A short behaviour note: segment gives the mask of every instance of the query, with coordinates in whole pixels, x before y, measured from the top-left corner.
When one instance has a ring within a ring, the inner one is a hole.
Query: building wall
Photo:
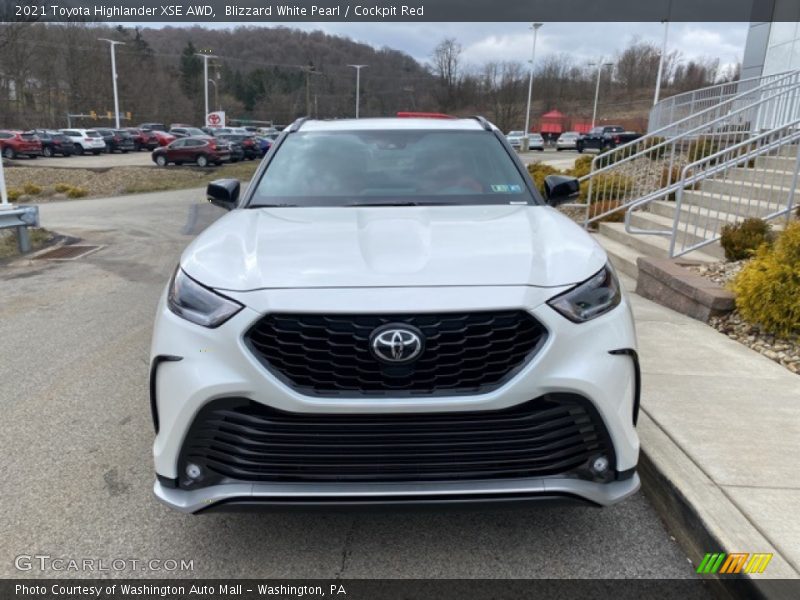
[[[774,5],[772,22],[757,22],[750,25],[742,66],[742,78],[773,74],[800,68],[800,4],[795,0],[775,0]]]

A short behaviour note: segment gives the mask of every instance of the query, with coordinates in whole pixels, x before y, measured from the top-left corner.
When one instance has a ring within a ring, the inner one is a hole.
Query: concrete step
[[[598,227],[598,232],[604,236],[620,244],[627,246],[639,254],[648,256],[665,258],[669,256],[669,237],[665,236],[640,234],[629,234],[625,229],[624,223],[613,223],[601,222]],[[686,259],[704,262],[715,262],[720,259],[704,251],[695,251],[686,255]]]
[[[731,198],[738,199],[750,199],[772,204],[772,209],[766,212],[773,212],[778,205],[787,205],[790,188],[782,186],[753,184],[745,181],[735,181],[729,180],[725,181],[709,179],[704,181],[700,185],[700,191],[714,195],[726,197],[726,202],[730,202]],[[684,192],[684,198],[688,192]]]
[[[721,232],[721,226],[717,220],[709,219],[706,210],[701,213],[681,210],[686,219],[680,222],[676,235],[677,247],[692,246],[704,241],[709,238],[715,237]],[[650,212],[638,211],[631,214],[631,225],[637,228],[649,230],[671,230],[674,223],[673,219]],[[704,247],[703,252],[721,260],[725,258],[724,251],[717,241]]]
[[[638,276],[638,269],[636,260],[641,254],[630,247],[598,232],[591,235],[601,244],[606,251],[612,264],[618,272],[630,277],[635,280]]]
[[[684,223],[696,223],[707,222],[709,227],[714,227],[719,230],[724,226],[728,224],[733,224],[741,221],[746,217],[741,217],[728,213],[709,209],[694,205],[684,202],[680,213],[679,222]],[[676,205],[674,202],[658,201],[648,205],[650,212],[659,216],[668,218],[671,222],[674,218]]]
[[[769,169],[751,169],[742,167],[738,167],[729,170],[727,173],[727,178],[734,181],[749,183],[755,185],[767,185],[783,187],[789,187],[793,185],[794,181],[794,173],[790,171],[784,171]]]
[[[788,156],[779,155],[775,156],[762,156],[756,157],[756,167],[776,170],[788,172],[792,172],[796,165],[796,157]]]

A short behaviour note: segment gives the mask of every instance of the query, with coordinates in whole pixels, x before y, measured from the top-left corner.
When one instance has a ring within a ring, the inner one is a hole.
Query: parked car
[[[177,139],[174,135],[160,130],[151,130],[151,132],[156,138],[159,146],[163,147],[166,146]]]
[[[547,199],[541,197],[518,158],[507,153],[502,133],[484,119],[394,118],[295,122],[242,194],[238,179],[221,179],[207,185],[208,200],[229,212],[198,235],[184,252],[159,302],[151,347],[150,404],[155,425],[155,495],[168,506],[189,513],[225,508],[276,506],[497,502],[564,497],[610,506],[639,490],[637,420],[640,384],[634,324],[629,301],[603,249],[577,224],[552,207],[572,199],[579,189],[577,179],[551,175],[543,181]]]
[[[0,132],[0,150],[6,159],[12,159],[24,156],[34,159],[42,155],[42,145],[39,139],[35,133],[10,130],[4,130]]]
[[[54,130],[40,129],[30,131],[38,137],[42,145],[42,155],[46,157],[52,157],[56,155],[60,155],[64,157],[71,157],[75,152],[75,147],[70,138],[59,132]]]
[[[231,134],[250,135],[250,132],[246,129],[242,127],[224,127],[220,128],[215,128],[213,131],[215,136],[225,134]]]
[[[561,134],[556,142],[556,151],[568,150],[572,150],[576,149],[576,143],[580,135],[578,132],[573,131],[569,131]]]
[[[169,133],[177,138],[188,137],[200,137],[208,135],[207,133],[200,128],[188,126],[177,126],[179,127],[174,127],[169,130]]]
[[[263,156],[260,145],[254,136],[239,134],[221,134],[216,136],[217,139],[223,140],[229,143],[235,143],[241,146],[243,151],[243,158],[250,160],[262,157]]]
[[[541,135],[537,133],[528,133],[528,150],[535,150],[544,151],[544,141]],[[522,139],[524,136],[524,131],[518,130],[512,131],[505,135],[510,144],[514,149],[519,151],[522,143]]]
[[[269,150],[277,138],[279,134],[275,133],[276,134],[270,134],[257,136],[256,138],[259,144],[261,151],[261,155],[264,156]]]
[[[152,130],[145,130],[138,128],[124,128],[133,137],[134,143],[134,151],[147,150],[151,151],[159,146],[158,138]]]
[[[537,133],[530,133],[529,136],[529,150],[536,150],[542,152],[544,151],[544,140],[541,134]]]
[[[231,154],[230,157],[230,162],[235,163],[241,161],[245,159],[245,152],[243,147],[241,143],[236,141],[232,141],[226,140],[222,137],[218,138],[214,138],[229,145]]]
[[[106,146],[106,152],[111,153],[116,152],[127,153],[135,150],[135,145],[133,137],[130,133],[124,130],[119,130],[103,128],[98,128],[97,132],[102,136]]]
[[[230,145],[206,136],[202,137],[188,137],[175,140],[165,147],[158,148],[152,152],[152,160],[159,166],[167,166],[170,162],[178,165],[191,162],[196,163],[199,167],[204,167],[211,163],[219,164],[230,159],[231,154]]]
[[[580,137],[576,142],[576,148],[578,152],[582,152],[586,149],[596,149],[602,152],[606,150],[615,148],[617,146],[639,138],[643,135],[637,132],[625,131],[623,127],[619,126],[599,126],[593,128],[586,134]]]
[[[81,155],[87,152],[97,155],[105,151],[106,145],[104,140],[100,134],[95,130],[91,129],[61,129],[59,131],[70,139],[74,145],[76,154]]]
[[[143,123],[138,126],[139,129],[167,132],[167,127],[162,123]]]

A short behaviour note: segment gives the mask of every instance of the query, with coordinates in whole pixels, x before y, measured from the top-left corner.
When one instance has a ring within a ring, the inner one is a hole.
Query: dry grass
[[[0,231],[0,259],[6,259],[18,256],[17,238],[15,230],[7,229]],[[50,231],[39,228],[29,228],[29,233],[33,251],[43,248],[53,237]]]
[[[177,190],[204,186],[212,180],[222,178],[235,178],[245,181],[249,181],[261,161],[245,161],[239,163],[203,168],[186,166],[161,168],[154,167],[118,167],[106,169],[79,169],[28,167],[13,167],[6,170],[7,186],[12,190],[19,190],[20,194],[12,200],[24,203],[35,203],[81,197],[109,197],[127,194]],[[30,190],[39,189],[40,193],[36,195],[23,194],[26,188]],[[69,193],[78,189],[81,193]]]

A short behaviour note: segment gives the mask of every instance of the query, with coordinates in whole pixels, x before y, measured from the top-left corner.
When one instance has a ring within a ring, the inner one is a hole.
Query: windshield
[[[329,206],[435,204],[536,204],[522,176],[498,139],[488,131],[458,131],[364,130],[366,131],[304,132],[290,134],[281,144],[256,187],[249,206]]]
[[[521,137],[523,134],[523,132],[521,131],[512,131],[508,133],[507,136],[517,136]]]

